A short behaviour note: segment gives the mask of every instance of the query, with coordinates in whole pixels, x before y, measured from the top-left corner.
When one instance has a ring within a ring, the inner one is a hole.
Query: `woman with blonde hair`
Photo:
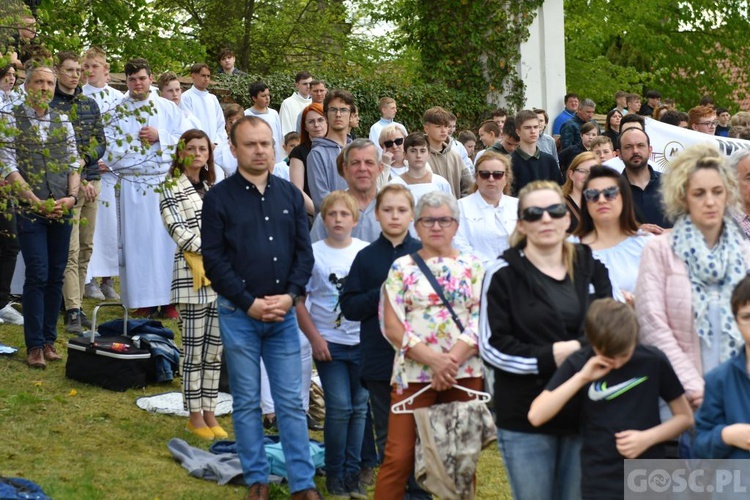
[[[562,191],[565,198],[565,202],[571,214],[571,224],[567,231],[571,233],[574,232],[581,218],[581,208],[583,201],[583,186],[589,174],[592,167],[600,164],[596,156],[593,152],[585,152],[576,156],[571,163],[567,171],[566,181],[562,188]]]
[[[476,254],[486,266],[495,261],[509,246],[510,237],[516,227],[518,199],[509,195],[513,182],[513,175],[509,156],[489,151],[479,158],[475,166],[476,180],[470,195],[458,201],[461,211],[459,225],[455,240],[455,244],[460,250]]]
[[[493,371],[495,379],[494,398],[499,447],[507,470],[514,499],[580,499],[580,439],[576,412],[573,407],[566,408],[551,421],[535,429],[529,422],[527,416],[531,403],[542,391],[557,368],[571,354],[580,349],[586,312],[592,300],[612,296],[612,289],[605,266],[593,258],[590,247],[566,242],[566,230],[570,224],[570,218],[561,189],[555,182],[535,181],[523,188],[519,194],[517,227],[511,239],[511,246],[486,273],[480,321],[480,354]]]
[[[636,288],[636,308],[641,328],[641,341],[659,348],[666,354],[685,389],[689,401],[694,410],[702,405],[704,386],[703,375],[739,352],[744,343],[735,323],[730,307],[730,298],[734,287],[750,270],[750,245],[728,211],[738,200],[738,180],[714,145],[698,144],[686,149],[672,161],[661,179],[665,214],[674,224],[672,231],[651,239],[643,251]],[[683,440],[680,454],[689,459],[689,443]]]

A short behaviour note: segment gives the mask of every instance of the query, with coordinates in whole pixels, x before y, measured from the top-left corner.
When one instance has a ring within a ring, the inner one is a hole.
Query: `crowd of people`
[[[223,355],[233,396],[233,428],[249,498],[267,498],[269,468],[263,448],[263,427],[279,430],[293,499],[321,498],[308,445],[308,428],[320,428],[307,414],[313,359],[324,391],[326,490],[331,497],[367,498],[367,487],[375,485],[375,499],[430,497],[413,476],[417,427],[413,414],[392,410],[468,401],[484,390],[493,394],[497,439],[515,499],[622,497],[622,459],[638,457],[750,457],[746,405],[728,396],[725,387],[748,392],[746,340],[750,340],[750,217],[750,152],[743,150],[726,159],[710,142],[688,147],[663,172],[649,164],[652,150],[644,116],[704,133],[747,138],[750,113],[730,114],[707,100],[683,114],[653,90],[642,97],[619,91],[602,127],[594,120],[595,102],[566,94],[564,110],[552,122],[544,109],[498,110],[476,131],[456,132],[456,115],[438,105],[424,111],[421,130],[409,132],[396,118],[397,102],[387,95],[378,101],[381,117],[361,139],[355,97],[301,70],[279,111],[270,108],[270,87],[259,80],[248,88],[253,106],[222,105],[209,90],[212,72],[205,62],[191,66],[192,87],[184,93],[177,75],[167,71],[156,79],[147,60],[136,58],[125,62],[126,94],[108,85],[109,66],[103,50],[91,47],[84,55],[59,51],[51,60],[27,59],[23,86],[15,86],[16,59],[0,72],[0,163],[7,202],[0,221],[0,321],[23,325],[29,367],[42,368],[63,358],[57,351],[57,321],[62,307],[66,332],[77,335],[91,326],[82,307],[83,296],[120,300],[138,316],[177,318],[182,342],[182,384],[189,431],[206,441],[229,436],[214,417]],[[12,306],[10,288],[19,249],[25,265],[21,313]],[[238,75],[231,49],[219,54],[220,74]]]

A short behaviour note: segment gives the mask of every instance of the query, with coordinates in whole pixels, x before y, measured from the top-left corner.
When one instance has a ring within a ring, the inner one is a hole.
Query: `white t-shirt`
[[[352,243],[346,248],[330,248],[323,239],[312,244],[315,261],[311,277],[306,288],[307,292],[306,305],[310,313],[313,322],[324,339],[329,342],[345,345],[359,345],[360,323],[347,320],[342,314],[340,304],[340,295],[354,259],[358,252],[370,244],[356,238],[352,238]]]

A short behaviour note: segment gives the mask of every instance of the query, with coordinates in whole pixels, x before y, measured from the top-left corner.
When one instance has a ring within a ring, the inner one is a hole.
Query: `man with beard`
[[[642,129],[634,127],[621,132],[619,140],[619,155],[625,165],[624,174],[630,184],[638,222],[642,224],[641,229],[656,234],[660,234],[667,228],[671,228],[672,224],[667,221],[661,202],[660,187],[660,173],[656,172],[648,163],[652,150],[649,136]]]

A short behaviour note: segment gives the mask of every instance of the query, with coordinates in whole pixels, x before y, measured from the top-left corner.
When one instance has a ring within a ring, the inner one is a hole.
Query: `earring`
[[[207,164],[205,165],[204,166],[205,171],[208,171],[209,169],[209,168]]]

